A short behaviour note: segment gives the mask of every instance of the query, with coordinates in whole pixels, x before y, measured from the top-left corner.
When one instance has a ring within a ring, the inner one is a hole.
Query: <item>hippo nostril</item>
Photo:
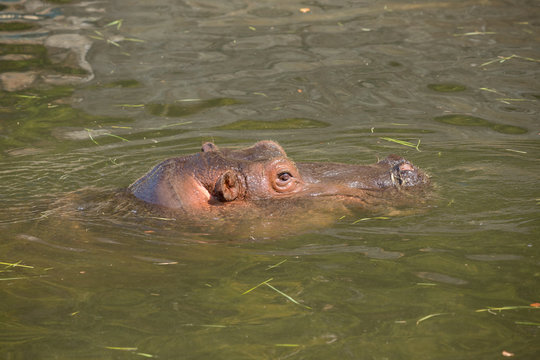
[[[207,142],[202,145],[201,150],[202,152],[206,152],[217,151],[218,149],[218,147],[214,144],[210,142]]]
[[[402,171],[414,171],[414,167],[409,163],[404,163],[399,165],[399,170]]]

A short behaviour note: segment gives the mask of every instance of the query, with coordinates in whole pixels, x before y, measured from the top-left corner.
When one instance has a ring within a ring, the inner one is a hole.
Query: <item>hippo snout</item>
[[[403,158],[395,155],[389,155],[384,161],[392,166],[390,173],[391,181],[394,186],[403,187],[416,186],[428,183],[428,178],[426,174],[421,171],[411,163]]]

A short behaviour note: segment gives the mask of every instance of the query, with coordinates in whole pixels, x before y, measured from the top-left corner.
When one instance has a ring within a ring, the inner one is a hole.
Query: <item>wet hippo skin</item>
[[[200,153],[168,159],[160,163],[128,187],[128,192],[144,202],[173,210],[181,210],[192,214],[220,209],[235,205],[249,206],[253,203],[268,200],[277,201],[281,199],[319,199],[325,202],[339,201],[364,206],[373,198],[384,199],[391,202],[393,197],[416,188],[423,187],[429,183],[428,176],[408,161],[396,155],[391,155],[373,165],[360,165],[333,163],[296,163],[289,159],[281,146],[274,141],[260,141],[250,147],[239,149],[220,148],[212,143],[204,143]]]

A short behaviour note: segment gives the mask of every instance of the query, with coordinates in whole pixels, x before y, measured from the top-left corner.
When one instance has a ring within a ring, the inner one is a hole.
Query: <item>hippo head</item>
[[[358,165],[331,163],[295,163],[289,159],[281,146],[272,141],[260,141],[250,147],[241,149],[220,149],[212,143],[204,143],[200,153],[166,160],[156,166],[145,175],[129,186],[128,190],[140,200],[172,209],[184,210],[188,212],[205,211],[215,207],[230,204],[245,204],[259,200],[272,199],[316,197],[329,197],[361,202],[372,193],[390,189],[399,190],[428,184],[428,177],[409,162],[393,154],[373,165]]]

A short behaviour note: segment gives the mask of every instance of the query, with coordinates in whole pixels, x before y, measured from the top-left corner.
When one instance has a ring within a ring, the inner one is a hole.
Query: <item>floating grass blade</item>
[[[302,345],[296,344],[275,344],[276,347],[298,347]]]
[[[475,312],[479,312],[500,311],[510,310],[525,309],[540,309],[540,307],[532,306],[506,306],[502,307],[490,307],[488,308],[475,310]]]
[[[487,62],[480,65],[481,67],[486,66],[495,62],[503,63],[504,62],[508,60],[512,59],[516,57],[516,55],[512,55],[508,57],[502,57],[500,56],[493,60]]]
[[[198,325],[202,327],[215,328],[225,328],[228,326],[224,325],[219,325],[210,324],[206,325]]]
[[[462,36],[467,36],[484,35],[492,35],[497,33],[495,32],[485,32],[476,31],[472,32],[464,33],[460,33],[452,34],[457,37]]]
[[[421,140],[419,139],[417,144],[416,145],[410,142],[402,140],[386,137],[380,137],[380,139],[387,141],[392,142],[405,146],[414,148],[418,151],[420,152],[419,147]]]
[[[145,40],[134,38],[125,38],[123,39],[124,41],[137,42],[142,43],[146,42]]]
[[[109,44],[113,45],[117,47],[121,47],[121,46],[118,42],[108,39],[105,41]]]
[[[505,149],[506,151],[518,153],[523,154],[528,154],[526,153],[528,152],[519,150],[511,149]]]
[[[267,282],[264,283],[264,284],[280,294],[281,295],[285,297],[289,300],[298,305],[308,309],[312,310],[312,308],[303,304],[300,303],[288,295],[279,290],[271,285]]]
[[[135,108],[140,108],[145,106],[145,104],[118,104],[114,106],[120,107]]]
[[[515,321],[515,324],[522,325],[536,326],[540,326],[540,323],[536,322],[520,321]]]
[[[8,281],[13,280],[26,279],[41,278],[48,277],[48,275],[33,275],[31,276],[14,277],[8,278],[0,278],[0,281]]]
[[[381,216],[379,217],[374,217],[362,218],[355,221],[351,224],[356,224],[363,221],[372,220],[387,220],[391,218],[387,217]]]
[[[528,61],[536,62],[540,62],[540,59],[535,59],[533,58],[520,56],[520,55],[513,54],[507,57],[500,56],[495,59],[491,60],[480,65],[480,67],[483,67],[491,64],[497,62],[502,63],[509,60],[516,58]]]
[[[119,139],[123,141],[128,142],[129,140],[117,135],[110,133],[104,133],[99,135],[108,136]],[[97,145],[100,145],[94,138],[92,135],[92,131],[94,130],[86,128],[85,130],[88,132],[88,135],[91,141]]]
[[[132,352],[137,355],[149,358],[153,358],[156,356],[148,353],[137,352],[138,348],[134,347],[121,347],[105,346],[106,349],[122,351]]]
[[[27,279],[30,277],[13,277],[9,278],[0,278],[0,281],[5,281],[16,280],[23,279]]]
[[[449,314],[447,313],[433,313],[435,314],[430,314],[421,318],[418,321],[417,319],[416,325],[420,325],[418,324],[424,321],[434,317]]]
[[[21,98],[35,99],[39,99],[41,97],[34,95],[27,95],[21,94],[17,94],[13,96]]]
[[[105,133],[107,134],[102,134],[104,135],[113,137],[119,139],[123,141],[128,142],[129,140],[117,135],[110,133]]]
[[[92,130],[87,128],[88,129],[84,129],[88,132],[88,135],[91,141],[97,145],[99,146],[100,145],[93,137],[91,133]]]
[[[137,352],[134,354],[141,356],[149,358],[154,358],[154,355],[146,353]]]
[[[175,218],[171,218],[157,217],[150,217],[148,218],[157,220],[166,221],[176,221],[176,219]]]
[[[267,267],[266,270],[269,270],[273,268],[277,267],[287,261],[287,259],[283,260],[273,265]]]
[[[185,121],[187,122],[182,122],[171,124],[164,125],[158,128],[161,129],[167,128],[169,127],[185,125],[190,124],[193,122],[191,121]]]
[[[488,88],[482,87],[484,88],[478,88],[481,90],[494,93],[498,94],[502,94],[501,93],[494,89]]]
[[[271,278],[267,280],[246,291],[240,295],[244,295],[254,290],[262,285],[266,284],[267,283],[272,280],[274,279],[272,278]]]
[[[300,303],[296,300],[268,283],[274,279],[272,278],[262,282],[254,287],[248,290],[240,295],[244,295],[254,290],[262,285],[265,285],[272,289],[292,302],[307,309],[313,310],[312,309],[312,308],[303,304]]]
[[[19,263],[23,260],[16,262],[17,263],[0,262],[0,265],[7,265],[9,267],[19,267],[30,268],[34,268],[33,266],[23,265],[22,265]]]
[[[105,27],[115,26],[116,25],[118,31],[121,27],[123,22],[123,19],[119,19],[114,21],[113,21],[105,25]]]

